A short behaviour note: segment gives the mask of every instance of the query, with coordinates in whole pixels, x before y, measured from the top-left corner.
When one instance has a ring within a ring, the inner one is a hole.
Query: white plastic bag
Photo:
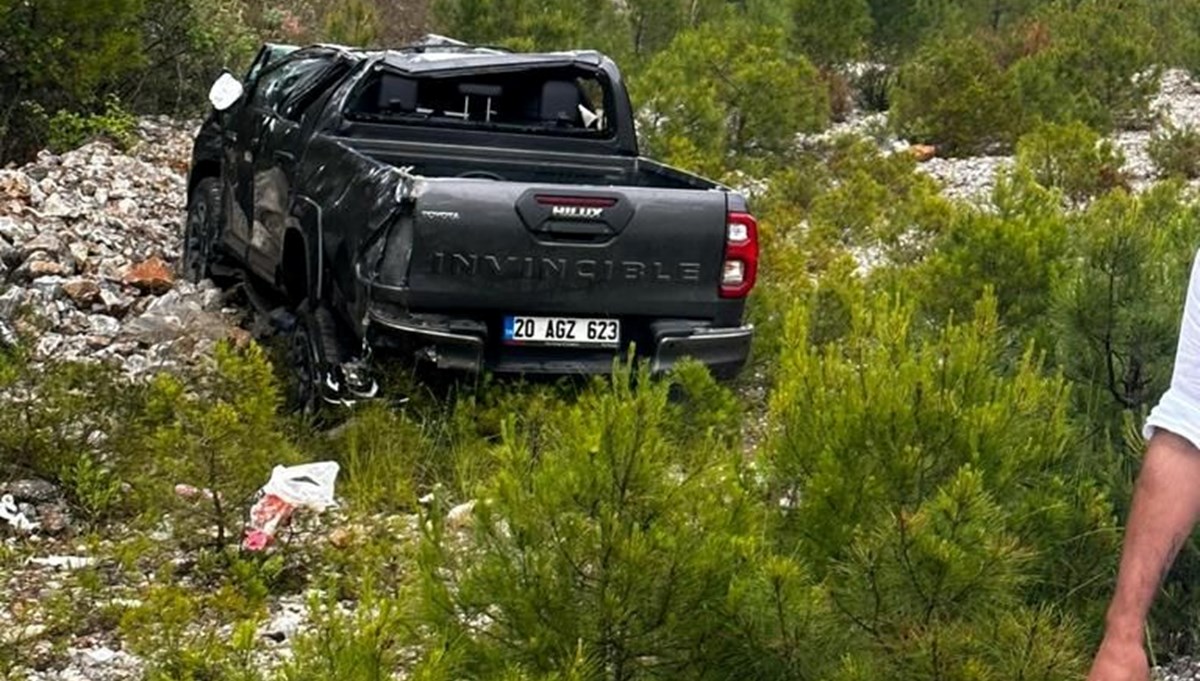
[[[288,467],[276,466],[268,482],[262,489],[263,494],[274,494],[293,506],[307,508],[319,512],[336,505],[334,498],[335,482],[340,469],[337,462],[318,462]]]
[[[0,521],[5,521],[14,529],[19,532],[30,532],[39,529],[40,523],[29,521],[24,514],[20,512],[17,504],[11,494],[5,494],[0,499]]]
[[[334,493],[339,467],[336,462],[319,462],[289,467],[275,466],[268,482],[260,491],[258,500],[251,509],[249,523],[242,546],[249,551],[262,551],[273,541],[277,529],[286,523],[297,508],[306,508],[319,513],[335,505]]]

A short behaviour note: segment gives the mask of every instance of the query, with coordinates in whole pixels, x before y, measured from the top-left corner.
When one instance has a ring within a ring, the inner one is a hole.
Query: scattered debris
[[[58,535],[66,532],[71,527],[71,516],[66,500],[58,487],[47,481],[35,478],[11,481],[0,486],[0,519],[8,522],[10,527],[21,533],[36,533],[42,535]]]
[[[12,494],[5,494],[0,499],[0,520],[7,522],[11,528],[20,533],[26,533],[39,529],[39,524],[28,519],[25,514],[21,512]]]
[[[75,570],[93,566],[96,562],[96,558],[77,556],[57,556],[45,557],[32,557],[27,560],[27,564],[42,567],[46,567],[58,569]]]
[[[306,508],[319,513],[336,504],[334,500],[334,488],[339,469],[337,462],[318,462],[289,467],[276,466],[267,484],[260,490],[258,500],[250,510],[250,520],[243,542],[243,548],[249,551],[262,551],[270,545],[278,529],[288,523],[293,512],[299,508]]]
[[[290,599],[281,599],[278,612],[274,613],[270,618],[258,631],[259,636],[278,644],[283,644],[293,638],[303,627],[308,617],[307,608],[303,601]]]
[[[177,484],[174,489],[175,494],[183,499],[191,501],[197,500],[202,498],[210,500],[214,498],[214,493],[210,490],[206,488],[198,488],[194,486],[185,484]]]
[[[0,644],[10,645],[23,644],[41,637],[49,628],[42,624],[33,623],[29,624],[11,623],[0,627]]]
[[[908,152],[916,159],[918,163],[925,163],[936,157],[938,151],[937,146],[920,144],[915,144],[908,147]]]
[[[333,530],[328,536],[328,540],[331,545],[340,550],[344,550],[353,544],[357,538],[355,532],[347,528],[340,527]]]
[[[446,516],[446,524],[449,529],[456,530],[468,528],[473,524],[476,501],[472,500],[453,507]]]

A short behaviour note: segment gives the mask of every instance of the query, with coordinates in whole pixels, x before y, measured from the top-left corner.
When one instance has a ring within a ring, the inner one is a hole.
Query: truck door
[[[237,149],[237,182],[234,193],[237,213],[231,223],[234,234],[241,232],[244,242],[243,259],[251,270],[270,281],[275,278],[275,268],[282,245],[291,194],[290,179],[298,148],[299,116],[303,111],[292,106],[299,92],[329,69],[334,53],[324,47],[298,51],[263,71],[256,82],[238,132]]]
[[[247,152],[244,133],[251,129],[250,120],[253,116],[250,110],[250,104],[258,77],[267,67],[274,64],[298,48],[293,46],[267,43],[261,48],[251,65],[244,79],[245,95],[227,111],[216,113],[222,137],[222,152],[221,175],[223,203],[223,222],[226,226],[222,236],[225,245],[240,261],[244,259],[246,245],[249,239],[249,227],[241,207],[245,201],[238,179],[246,169],[243,165]]]

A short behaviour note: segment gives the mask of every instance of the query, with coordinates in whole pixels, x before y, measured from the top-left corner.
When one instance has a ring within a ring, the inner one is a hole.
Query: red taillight
[[[741,298],[748,295],[755,285],[757,273],[759,250],[756,220],[749,213],[731,212],[727,217],[725,256],[721,273],[720,298]]]
[[[536,202],[541,205],[560,206],[605,208],[614,206],[617,202],[617,198],[606,197],[565,196],[555,195],[542,195],[540,194],[535,197]]]

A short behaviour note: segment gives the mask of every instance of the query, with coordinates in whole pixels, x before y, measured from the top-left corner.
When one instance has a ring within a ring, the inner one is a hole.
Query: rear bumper
[[[368,313],[371,324],[368,340],[373,348],[388,354],[407,354],[442,369],[476,372],[488,370],[500,373],[541,374],[609,374],[615,359],[627,356],[631,343],[638,359],[649,362],[654,373],[667,372],[686,357],[707,365],[718,376],[727,377],[738,373],[749,356],[753,333],[753,326],[713,327],[708,323],[691,320],[657,320],[646,323],[637,337],[625,338],[621,349],[504,346],[499,342],[494,325],[478,319],[443,315],[402,313],[389,305],[372,306]]]
[[[654,372],[667,371],[684,358],[693,358],[709,367],[716,375],[724,377],[735,375],[745,364],[749,356],[753,335],[753,325],[731,328],[697,328],[685,335],[665,336],[658,339],[651,367]]]

